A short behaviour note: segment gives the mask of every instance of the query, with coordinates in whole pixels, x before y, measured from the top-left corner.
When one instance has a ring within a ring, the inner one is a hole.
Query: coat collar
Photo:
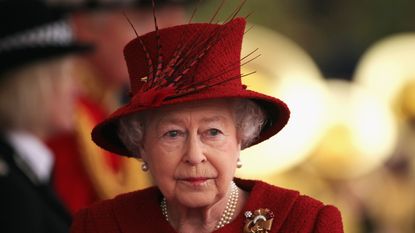
[[[16,151],[16,155],[15,159],[17,164],[26,164],[31,171],[34,176],[36,180],[42,183],[47,183],[50,179],[53,165],[54,161],[53,154],[40,139],[29,133],[22,131],[10,131],[5,134],[7,139]]]

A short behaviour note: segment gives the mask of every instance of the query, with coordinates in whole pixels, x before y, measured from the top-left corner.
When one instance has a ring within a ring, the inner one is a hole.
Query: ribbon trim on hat
[[[139,106],[148,107],[159,107],[163,104],[162,103],[167,97],[172,96],[175,92],[174,88],[170,87],[171,88],[160,89],[162,90],[151,89],[148,91],[141,93],[143,94],[138,94],[133,97],[133,102],[138,104]]]

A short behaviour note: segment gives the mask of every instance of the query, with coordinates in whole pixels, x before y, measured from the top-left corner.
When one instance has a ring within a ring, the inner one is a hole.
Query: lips
[[[210,178],[202,177],[192,177],[188,178],[182,179],[188,182],[193,182],[191,183],[196,182],[203,182],[209,179]]]
[[[189,185],[189,184],[193,186],[200,186],[205,185],[207,181],[208,181],[213,178],[203,177],[185,177],[187,178],[178,179],[183,182],[184,182]]]

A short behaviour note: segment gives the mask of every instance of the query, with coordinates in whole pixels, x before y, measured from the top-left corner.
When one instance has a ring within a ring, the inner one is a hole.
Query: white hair
[[[241,140],[241,148],[243,149],[249,146],[259,135],[266,120],[266,116],[261,107],[252,100],[239,98],[231,99],[231,104],[235,120],[235,125],[239,139]],[[137,156],[141,147],[144,134],[144,124],[145,114],[137,113],[121,118],[118,125],[118,136],[128,150]]]

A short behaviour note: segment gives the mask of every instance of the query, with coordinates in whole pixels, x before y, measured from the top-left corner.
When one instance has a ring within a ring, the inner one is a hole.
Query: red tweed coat
[[[243,210],[233,222],[218,230],[214,233],[241,233],[244,225],[244,212],[248,210],[254,211],[260,208],[267,208],[273,211],[275,217],[273,223],[270,233],[342,233],[343,229],[340,212],[334,206],[326,205],[310,197],[299,195],[299,192],[284,189],[270,185],[260,181],[253,181],[236,179],[235,181],[238,186],[243,189],[250,192],[249,198]],[[140,232],[147,233],[175,233],[174,229],[165,220],[159,207],[161,198],[161,193],[157,188],[153,187],[148,189],[121,195],[113,199],[101,202],[79,212],[76,216],[70,233],[136,233]]]

